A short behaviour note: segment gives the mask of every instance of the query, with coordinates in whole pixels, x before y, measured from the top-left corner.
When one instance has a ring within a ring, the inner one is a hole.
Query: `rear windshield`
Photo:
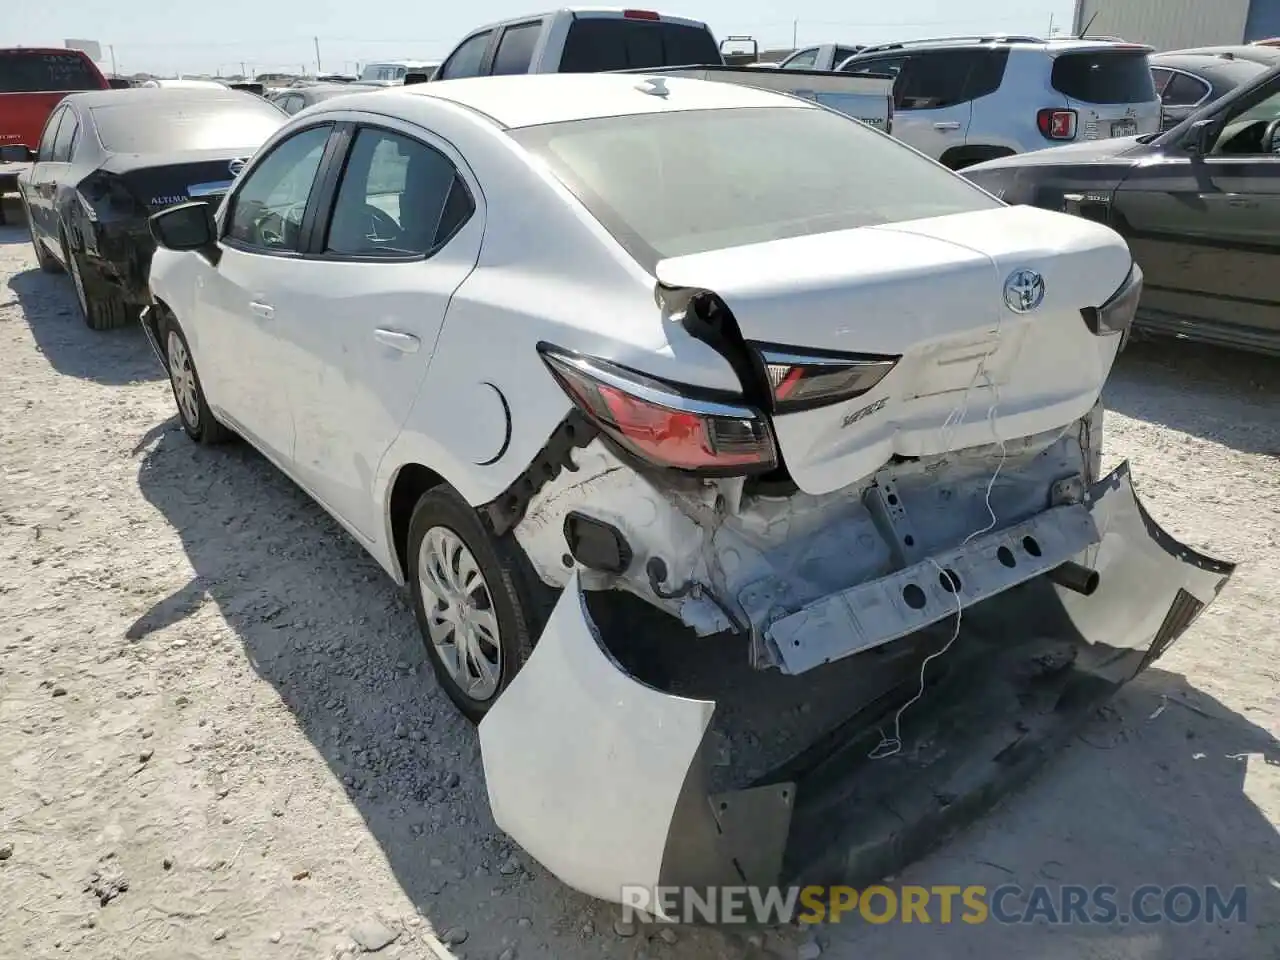
[[[640,263],[650,270],[661,259],[729,247],[846,229],[999,207],[1000,203],[964,180],[890,138],[831,111],[801,106],[667,112],[551,124],[510,131],[510,135],[549,166],[556,176]]]
[[[117,153],[157,153],[225,149],[252,151],[287,119],[278,107],[247,94],[238,94],[235,98],[191,101],[147,97],[136,103],[125,102],[90,108],[100,140],[107,151]]]
[[[103,84],[90,65],[86,57],[78,52],[50,53],[0,52],[0,93],[94,90],[103,88]]]
[[[633,68],[718,64],[722,62],[719,50],[709,30],[705,28],[657,21],[595,17],[575,19],[569,28],[559,72],[600,72]]]
[[[1158,100],[1145,51],[1092,51],[1088,52],[1060,54],[1055,60],[1051,80],[1053,88],[1074,100],[1096,104],[1149,102]]]

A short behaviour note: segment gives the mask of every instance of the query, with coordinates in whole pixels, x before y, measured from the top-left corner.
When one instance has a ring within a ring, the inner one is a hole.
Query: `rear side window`
[[[1158,100],[1145,51],[1101,51],[1059,54],[1054,62],[1051,78],[1053,88],[1071,99],[1088,103],[1138,103]]]
[[[458,47],[439,70],[439,79],[465,78],[479,76],[480,70],[492,31],[486,31],[467,39]]]
[[[40,140],[37,157],[37,162],[47,162],[52,160],[54,147],[59,131],[59,124],[66,118],[70,117],[68,123],[75,124],[75,118],[70,113],[69,107],[53,111],[46,124]]]
[[[534,22],[507,27],[503,32],[496,51],[491,72],[494,75],[515,75],[528,73],[532,62],[533,52],[541,31],[542,21]]]
[[[993,60],[988,50],[947,50],[919,54],[913,57],[895,85],[895,106],[900,109],[936,109],[961,103],[997,89],[1003,76],[1004,58]],[[976,93],[981,88],[984,93]]]
[[[818,53],[818,48],[802,51],[794,55],[784,63],[782,65],[781,69],[811,69],[815,66]]]
[[[74,113],[68,108],[54,141],[51,162],[63,163],[70,162],[79,128],[78,120]]]
[[[344,172],[327,235],[326,251],[343,256],[402,258],[429,254],[451,236],[474,209],[452,162],[433,148],[390,131],[365,128],[358,132]]]
[[[1211,87],[1204,81],[1185,73],[1174,73],[1168,84],[1163,88],[1161,96],[1162,103],[1167,106],[1190,106],[1198,103],[1209,94]]]
[[[704,28],[649,20],[592,17],[575,19],[568,31],[559,72],[601,72],[615,70],[670,66],[717,64],[722,62],[720,52],[709,31]]]
[[[50,92],[101,89],[103,84],[82,54],[75,52],[40,53],[0,52],[0,93]]]
[[[868,60],[858,60],[845,65],[842,72],[861,74],[877,74],[898,77],[907,63],[907,58],[902,57]]]

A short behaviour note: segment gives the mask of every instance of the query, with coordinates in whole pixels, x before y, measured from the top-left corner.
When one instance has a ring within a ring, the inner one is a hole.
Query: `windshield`
[[[1142,50],[1095,50],[1086,52],[1061,54],[1055,59],[1051,79],[1053,88],[1073,100],[1092,104],[1145,103],[1158,100],[1146,52]]]
[[[85,56],[77,51],[41,53],[11,52],[0,53],[0,93],[51,92],[101,89],[104,85],[94,72]]]
[[[541,160],[636,259],[651,270],[660,259],[728,247],[839,230],[1000,207],[999,202],[933,162],[860,123],[822,108],[782,107],[667,112],[559,123],[510,131],[510,135]]]
[[[287,119],[279,108],[250,94],[235,94],[227,99],[208,99],[196,101],[148,97],[140,102],[115,104],[90,108],[100,141],[107,151],[117,153],[163,153],[223,149],[253,151]]]

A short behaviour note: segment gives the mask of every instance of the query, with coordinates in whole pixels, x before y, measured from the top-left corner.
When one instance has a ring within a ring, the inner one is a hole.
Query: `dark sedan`
[[[1162,130],[1171,129],[1197,109],[1228,94],[1237,87],[1248,83],[1267,71],[1268,65],[1221,54],[1165,53],[1150,55],[1149,60],[1153,79],[1162,104]]]
[[[160,88],[75,93],[63,99],[47,121],[34,154],[25,147],[0,148],[0,160],[31,161],[33,165],[18,176],[19,184],[38,264],[47,272],[69,271],[86,324],[96,331],[122,326],[134,320],[148,300],[148,272],[154,244],[148,229],[149,215],[168,206],[198,199],[217,205],[247,158],[287,119],[279,108],[252,94],[224,89]]]
[[[1280,69],[1273,69],[1199,110],[1173,129],[1158,135],[1081,143],[994,160],[965,169],[962,175],[1006,202],[1069,212],[1108,224],[1125,236],[1146,278],[1135,329],[1280,355],[1280,144]]]

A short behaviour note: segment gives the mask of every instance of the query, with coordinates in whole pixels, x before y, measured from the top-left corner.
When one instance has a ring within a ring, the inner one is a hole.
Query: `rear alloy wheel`
[[[509,537],[493,538],[472,508],[451,489],[439,487],[424,493],[412,515],[408,535],[408,579],[416,617],[426,650],[440,684],[465,716],[478,723],[530,654],[554,602],[554,592],[542,583]]]
[[[27,214],[27,220],[31,242],[33,247],[38,265],[43,272],[50,273],[56,273],[61,272],[62,266],[55,257],[50,254],[43,244],[37,237],[33,220],[29,208]]]
[[[186,339],[175,321],[171,320],[162,325],[167,366],[172,390],[184,430],[196,442],[206,444],[216,444],[224,442],[232,435],[226,427],[215,419],[208,406]]]
[[[83,255],[64,243],[68,266],[83,319],[89,328],[96,331],[102,331],[124,327],[137,318],[137,312],[120,297],[118,293],[98,277]]]

